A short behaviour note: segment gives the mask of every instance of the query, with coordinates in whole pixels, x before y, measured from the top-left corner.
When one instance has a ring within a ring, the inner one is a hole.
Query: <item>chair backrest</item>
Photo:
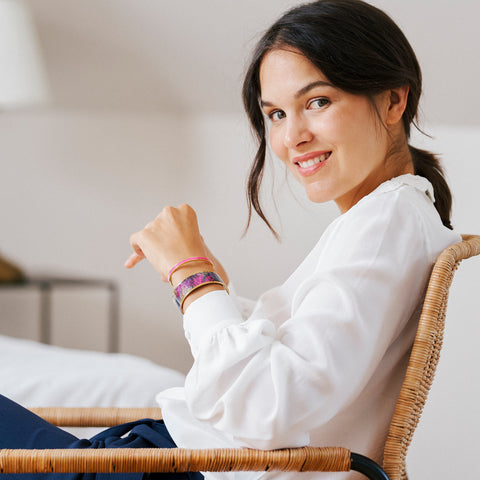
[[[459,264],[463,260],[480,254],[480,235],[463,235],[463,241],[446,248],[437,259],[431,274],[419,323],[406,374],[396,406],[395,412],[391,422],[387,440],[384,451],[383,468],[392,480],[406,480],[406,454],[422,412],[430,389],[438,362],[443,339],[446,312],[449,290],[455,272]]]

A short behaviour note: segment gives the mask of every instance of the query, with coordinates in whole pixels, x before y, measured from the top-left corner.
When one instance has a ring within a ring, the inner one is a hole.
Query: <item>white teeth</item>
[[[330,153],[325,153],[327,154],[322,154],[322,155],[306,161],[300,162],[298,162],[298,165],[302,168],[307,168],[324,161],[330,156]]]

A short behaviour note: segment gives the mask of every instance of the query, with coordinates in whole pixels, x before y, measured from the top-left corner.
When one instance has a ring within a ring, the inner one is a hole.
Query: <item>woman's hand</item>
[[[146,225],[143,229],[130,237],[130,242],[134,252],[125,263],[125,268],[132,268],[142,260],[146,258],[160,274],[163,281],[167,281],[169,272],[173,266],[185,259],[198,256],[210,258],[214,265],[214,269],[227,285],[228,277],[222,266],[212,254],[206,245],[200,233],[196,213],[189,205],[183,204],[177,208],[167,207],[151,222]],[[178,283],[194,270],[198,271],[199,265],[187,264],[176,272],[174,280]],[[206,264],[208,271],[212,269],[210,265]]]
[[[125,268],[131,268],[145,258],[149,261],[161,276],[163,281],[167,281],[169,270],[177,263],[187,258],[198,256],[207,256],[207,250],[199,231],[196,213],[189,205],[183,204],[177,208],[171,207],[164,208],[160,214],[140,231],[130,236],[130,243],[134,251],[125,263]]]

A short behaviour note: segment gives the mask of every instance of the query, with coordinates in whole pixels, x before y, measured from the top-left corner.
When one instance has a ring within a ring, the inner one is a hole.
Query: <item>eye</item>
[[[284,112],[280,110],[274,110],[274,111],[268,114],[268,118],[273,122],[278,121],[285,117],[285,112]]]
[[[331,102],[326,98],[318,98],[313,100],[309,103],[308,108],[315,109],[319,109],[324,107],[328,105]]]

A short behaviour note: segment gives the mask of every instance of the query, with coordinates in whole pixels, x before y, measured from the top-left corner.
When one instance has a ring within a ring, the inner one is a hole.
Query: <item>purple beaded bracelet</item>
[[[192,275],[183,280],[174,290],[174,299],[176,304],[180,309],[180,310],[183,315],[183,304],[187,296],[198,288],[208,284],[218,284],[223,286],[228,293],[228,288],[220,277],[214,272],[209,272],[205,271],[203,272],[199,272]]]

